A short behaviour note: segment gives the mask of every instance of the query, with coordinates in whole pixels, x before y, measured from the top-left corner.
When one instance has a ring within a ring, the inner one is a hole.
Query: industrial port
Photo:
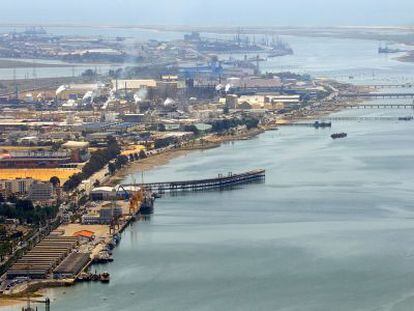
[[[239,172],[222,172],[221,167],[216,167],[216,176],[201,176],[193,180],[159,180],[151,183],[144,180],[145,170],[164,164],[176,156],[197,150],[206,151],[237,140],[248,140],[267,131],[275,131],[284,126],[307,127],[311,130],[319,130],[322,137],[339,144],[351,140],[346,132],[330,133],[336,121],[351,120],[367,120],[371,117],[330,117],[332,113],[347,109],[413,109],[414,103],[371,103],[362,101],[380,98],[384,100],[413,98],[412,83],[355,85],[345,82],[286,71],[274,72],[263,71],[261,67],[274,58],[284,59],[295,56],[295,46],[289,44],[289,38],[269,31],[258,32],[239,29],[215,37],[196,30],[185,32],[180,39],[164,40],[135,40],[129,37],[88,37],[50,34],[46,28],[35,27],[5,32],[0,38],[0,65],[13,70],[13,76],[0,81],[0,295],[18,301],[28,296],[26,310],[31,310],[30,302],[42,301],[48,311],[53,303],[47,298],[30,297],[41,289],[74,285],[79,282],[111,283],[111,275],[107,272],[94,272],[94,264],[116,261],[111,252],[121,242],[124,230],[132,223],[137,224],[157,213],[156,200],[164,196],[198,192],[242,191],[251,184],[264,184],[266,177],[266,168],[249,167]],[[57,68],[67,73],[60,76],[39,77],[42,68]],[[405,122],[414,120],[411,115],[396,117],[375,117],[382,121]],[[135,172],[142,175],[142,181],[125,179]],[[379,53],[398,53],[392,49],[380,48]]]

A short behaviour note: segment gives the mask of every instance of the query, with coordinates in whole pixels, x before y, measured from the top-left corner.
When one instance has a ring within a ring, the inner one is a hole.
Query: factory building
[[[57,99],[62,100],[73,100],[82,99],[87,94],[89,94],[96,97],[100,96],[105,93],[105,85],[99,83],[94,84],[79,84],[63,85],[59,87],[56,91],[56,95]]]
[[[58,167],[62,165],[71,161],[71,157],[70,152],[66,151],[37,150],[36,150],[14,150],[10,151],[4,151],[0,155],[0,168],[51,168]]]

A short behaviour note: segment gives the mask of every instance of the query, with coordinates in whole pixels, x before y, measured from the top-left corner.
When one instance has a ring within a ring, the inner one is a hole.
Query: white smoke
[[[137,104],[143,101],[147,98],[148,92],[146,88],[140,88],[134,95],[134,100],[136,104]]]

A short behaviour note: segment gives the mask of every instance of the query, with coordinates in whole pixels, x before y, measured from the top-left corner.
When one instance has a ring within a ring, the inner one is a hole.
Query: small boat
[[[114,235],[113,238],[113,242],[117,245],[120,243],[121,239],[121,235],[118,233]]]
[[[79,282],[90,281],[91,279],[91,274],[83,272],[78,276],[77,281]]]
[[[378,49],[378,53],[381,54],[386,54],[399,53],[404,52],[403,50],[395,48],[391,48],[387,46],[385,47],[379,47]]]
[[[113,260],[112,256],[107,252],[106,251],[102,251],[94,257],[93,262],[96,263],[105,263],[112,262]]]
[[[399,117],[398,120],[401,121],[410,121],[414,119],[414,117],[412,116],[408,116],[404,117]]]
[[[338,139],[345,138],[347,137],[347,133],[334,133],[336,134],[332,134],[331,137],[333,139]]]
[[[103,283],[109,283],[110,279],[110,274],[107,272],[102,272],[104,273],[100,274],[100,281]]]
[[[162,195],[159,193],[153,193],[153,198],[156,199],[162,198]]]

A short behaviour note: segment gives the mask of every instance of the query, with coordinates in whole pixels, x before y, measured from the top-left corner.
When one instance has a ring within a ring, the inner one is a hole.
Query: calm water
[[[108,270],[112,276],[110,284],[81,284],[71,288],[49,290],[47,294],[53,299],[52,310],[66,311],[73,310],[97,311],[106,310],[330,310],[411,310],[414,302],[414,211],[413,199],[414,122],[390,121],[335,121],[332,129],[316,130],[311,128],[285,127],[276,132],[268,132],[253,140],[232,143],[213,150],[192,152],[144,175],[146,181],[212,177],[219,173],[236,172],[265,167],[268,175],[264,184],[245,185],[231,191],[200,193],[165,197],[157,201],[155,215],[147,222],[140,222],[127,229],[120,245],[114,252],[115,262],[105,266],[97,266],[97,270]],[[412,66],[385,58],[369,60],[376,45],[365,41],[349,47],[350,55],[338,57],[337,40],[324,45],[331,50],[303,52],[291,60],[298,67],[308,68],[319,63],[321,72],[339,73],[348,68],[364,68],[366,59],[367,73],[376,70],[398,81],[410,80]],[[349,110],[338,114],[348,116],[365,115],[404,116],[413,113],[408,110]],[[332,141],[330,133],[348,131],[348,139]],[[368,82],[373,79],[370,75],[361,76],[358,80]],[[311,57],[307,53],[316,55],[311,63],[305,61]]]
[[[381,55],[377,53],[379,42],[375,41],[348,39],[320,38],[307,38],[287,36],[282,36],[283,40],[289,43],[295,51],[295,55],[282,57],[272,58],[260,64],[262,72],[271,71],[275,72],[284,71],[292,71],[300,73],[308,73],[320,77],[328,77],[354,83],[385,83],[408,82],[414,81],[414,64],[400,62],[395,60],[398,55]],[[175,32],[163,32],[135,29],[58,28],[50,28],[46,30],[52,34],[61,35],[98,36],[103,38],[108,37],[122,36],[128,38],[127,42],[144,41],[149,39],[166,40],[171,40],[183,38],[184,34]],[[119,68],[119,65],[76,64],[72,67],[60,68],[47,67],[37,68],[34,74],[33,68],[16,68],[16,77],[20,79],[37,77],[41,78],[79,75],[87,69],[95,69],[103,73],[110,69]],[[0,79],[13,79],[14,73],[12,69],[0,69]],[[222,36],[211,34],[203,34],[203,36],[214,38],[220,37],[231,38],[234,36]],[[11,30],[0,26],[0,31],[5,32]],[[402,49],[411,49],[413,47],[401,46]],[[244,58],[242,54],[233,56]],[[260,36],[256,36],[257,41],[261,40]],[[124,64],[128,66],[134,64]],[[352,81],[348,78],[352,76]]]
[[[115,250],[115,263],[97,269],[106,269],[113,275],[110,285],[84,284],[72,288],[52,290],[48,294],[56,300],[52,306],[55,310],[229,310],[411,310],[414,302],[414,213],[413,199],[414,123],[386,121],[385,122],[336,122],[331,130],[286,127],[277,132],[270,132],[250,141],[235,142],[214,150],[191,153],[145,175],[147,181],[215,176],[219,172],[234,172],[257,168],[267,168],[266,184],[247,185],[231,191],[188,194],[174,197],[167,196],[157,201],[155,214],[150,221],[137,223],[125,232],[121,245]],[[340,131],[348,131],[349,139],[333,141],[328,135]],[[357,111],[346,111],[344,115],[354,115]]]

